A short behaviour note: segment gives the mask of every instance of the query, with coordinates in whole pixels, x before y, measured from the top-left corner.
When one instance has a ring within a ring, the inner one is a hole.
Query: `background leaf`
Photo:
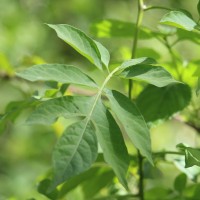
[[[199,16],[200,16],[200,1],[198,1],[197,8]]]
[[[174,186],[175,190],[176,190],[180,193],[182,193],[184,190],[186,186],[187,181],[187,177],[186,174],[182,173],[180,174],[175,178],[174,182]]]
[[[135,105],[127,97],[116,91],[108,91],[107,90],[106,95],[108,97],[112,112],[116,115],[118,120],[123,128],[124,129],[131,140],[131,141],[135,146],[136,148],[140,150],[141,154],[147,158],[149,162],[153,164],[153,162],[151,154],[151,143],[149,131],[144,119],[139,111]]]
[[[66,24],[52,25],[49,24],[48,26],[55,30],[59,38],[60,38],[70,45],[71,46],[82,55],[85,57],[92,63],[100,69],[102,69],[102,64],[101,55],[95,42],[83,32],[76,28]]]
[[[79,69],[73,66],[62,64],[43,64],[39,65],[36,65],[25,70],[16,74],[18,76],[27,80],[32,81],[56,81],[62,83],[67,83],[80,85],[92,87],[97,87],[96,83],[88,76],[85,74]]]
[[[194,30],[195,26],[197,25],[196,22],[193,21],[188,15],[183,12],[179,11],[170,11],[170,12],[164,15],[160,21],[160,23],[168,25],[174,26],[178,28],[184,29],[190,31]]]
[[[54,149],[53,154],[53,164],[54,174],[52,183],[50,187],[52,189],[61,183],[76,175],[77,175],[86,170],[90,167],[92,163],[96,160],[98,151],[97,146],[97,141],[95,133],[95,129],[92,123],[86,119],[79,122],[75,123],[68,127],[59,140]]]
[[[136,103],[145,119],[147,122],[154,121],[160,119],[166,119],[170,117],[173,114],[181,110],[186,107],[189,103],[191,98],[191,94],[190,87],[184,84],[180,84],[178,83],[176,84],[171,84],[165,87],[159,88],[152,85],[147,86],[141,93],[138,97],[136,101]]]

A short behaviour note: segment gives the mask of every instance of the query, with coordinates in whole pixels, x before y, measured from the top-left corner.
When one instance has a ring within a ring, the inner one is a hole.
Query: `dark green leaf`
[[[183,173],[181,174],[180,174],[175,178],[174,185],[175,190],[176,190],[181,193],[183,192],[186,186],[187,180],[187,176]]]
[[[197,6],[197,10],[200,17],[200,0],[199,0]]]
[[[179,11],[170,11],[170,12],[164,15],[160,21],[160,23],[168,25],[174,26],[178,28],[184,29],[190,31],[194,30],[195,26],[197,25],[195,21],[192,20],[194,19],[191,19],[188,15],[183,12]]]
[[[42,64],[40,65],[36,65],[25,70],[16,74],[18,76],[27,80],[32,81],[56,81],[61,83],[65,83],[74,84],[92,87],[97,87],[96,83],[88,76],[85,74],[79,69],[73,66],[71,66],[63,64]]]
[[[57,199],[58,195],[58,190],[56,189],[52,190],[54,191],[48,192],[48,189],[51,183],[51,180],[47,179],[45,179],[41,181],[38,186],[38,192],[44,195],[50,199],[55,200]]]
[[[154,85],[158,87],[162,87],[170,84],[178,82],[171,76],[171,74],[162,67],[158,66],[147,65],[143,64],[139,64],[134,66],[132,66],[124,70],[119,74],[117,75],[123,78],[137,80],[144,81],[150,84]]]
[[[100,144],[103,151],[105,161],[111,166],[117,176],[119,180],[126,189],[127,185],[126,176],[129,164],[129,156],[120,130],[113,117],[101,102],[102,101],[98,101],[98,104],[97,104],[93,114],[92,118],[95,123],[97,131],[96,130],[98,140]]]
[[[75,123],[68,127],[59,140],[54,149],[53,154],[53,163],[54,175],[52,183],[49,190],[55,188],[59,184],[65,181],[74,176],[79,174],[84,171],[87,170],[96,159],[97,157],[97,141],[95,133],[95,129],[92,123],[86,118],[85,120]]]
[[[47,25],[50,27],[55,30],[59,38],[60,38],[70,45],[82,55],[85,57],[92,63],[100,69],[102,69],[102,64],[104,61],[104,63],[107,67],[108,60],[105,60],[105,55],[103,55],[103,59],[101,59],[101,55],[102,49],[101,47],[99,51],[99,49],[94,40],[93,40],[84,33],[78,29],[69,25],[65,24],[60,24],[56,25]]]
[[[153,162],[151,152],[151,143],[149,131],[143,117],[134,103],[131,102],[127,97],[116,91],[109,91],[109,89],[106,93],[107,97],[108,97],[112,112],[117,116],[117,118],[120,122],[123,128],[137,149],[139,149],[142,154],[143,155],[147,158],[149,162],[153,164]]]
[[[187,106],[190,101],[191,97],[191,92],[190,87],[184,84],[178,84],[180,83],[176,84],[171,84],[165,87],[161,88],[156,87],[152,85],[147,86],[141,93],[137,99],[137,104],[142,114],[147,122],[154,121],[160,119],[166,119],[168,118],[175,113],[183,109]]]

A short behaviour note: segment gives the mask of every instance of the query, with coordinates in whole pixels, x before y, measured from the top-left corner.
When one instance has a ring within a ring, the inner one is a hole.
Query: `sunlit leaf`
[[[123,78],[137,80],[144,81],[150,84],[154,85],[158,87],[162,87],[168,85],[172,83],[176,83],[177,82],[171,75],[171,74],[162,67],[158,66],[154,66],[142,64],[137,65],[133,66],[132,66],[124,70],[119,74],[117,75]]]
[[[188,168],[186,167],[191,167],[195,165],[200,167],[200,151],[199,149],[195,149],[190,147],[186,147],[185,150],[185,167]]]
[[[49,187],[52,188],[74,176],[79,174],[84,171],[87,170],[96,159],[98,150],[97,147],[97,137],[96,139],[94,124],[86,119],[79,122],[75,123],[68,127],[59,140],[54,149],[53,154],[53,163],[54,175],[52,183],[53,184]]]
[[[128,37],[132,38],[134,33],[136,29],[136,24],[128,22],[121,21],[112,19],[104,19],[106,20],[101,20],[91,25],[91,33],[95,36],[101,38],[122,37]],[[140,29],[139,39],[149,39],[158,36],[163,35],[147,28],[142,26]]]
[[[17,73],[17,77],[18,76],[27,80],[32,81],[56,81],[62,83],[67,83],[80,85],[92,87],[97,87],[97,86],[93,80],[79,69],[73,66],[62,64],[42,64],[40,65],[36,65],[32,67],[28,68],[21,72]]]
[[[102,50],[101,46],[99,51],[98,47],[94,40],[93,40],[85,34],[85,33],[78,29],[69,25],[65,24],[51,25],[49,24],[48,26],[55,30],[59,38],[60,38],[70,45],[82,55],[85,57],[92,63],[100,69],[102,69],[102,61],[105,65],[109,62],[106,60],[105,62],[105,57],[103,54],[103,59],[101,59],[101,54]]]
[[[160,119],[166,119],[168,118],[175,113],[183,109],[189,104],[191,97],[191,92],[190,87],[184,84],[180,84],[178,83],[176,84],[171,84],[167,86],[161,88],[150,85],[145,88],[141,93],[137,99],[137,105],[139,108],[142,114],[147,122],[152,121],[154,121]]]
[[[130,67],[133,66],[141,64],[148,65],[156,64],[156,61],[152,58],[144,57],[140,57],[142,58],[139,58],[128,60],[122,63],[121,66],[120,66],[118,71],[120,71]]]
[[[175,190],[176,190],[181,193],[182,193],[186,186],[187,180],[187,176],[183,173],[182,173],[178,175],[174,181],[174,186]]]
[[[195,26],[197,25],[195,21],[192,20],[194,19],[191,19],[188,15],[183,12],[179,11],[170,11],[170,12],[164,15],[160,21],[160,23],[168,25],[174,26],[178,28],[184,29],[190,31],[194,30]]]
[[[142,154],[143,155],[153,164],[153,162],[151,154],[151,143],[149,131],[147,126],[142,115],[141,114],[135,104],[132,103],[127,97],[116,91],[110,91],[108,90],[106,94],[109,100],[112,112],[116,115],[118,120],[119,120],[121,125],[126,132],[129,137],[136,148],[138,148]]]

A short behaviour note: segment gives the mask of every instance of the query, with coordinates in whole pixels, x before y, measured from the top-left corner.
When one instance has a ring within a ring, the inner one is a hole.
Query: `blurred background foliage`
[[[137,11],[137,4],[136,0],[18,0],[0,0],[0,7],[0,114],[10,110],[15,111],[12,115],[13,123],[9,120],[0,125],[0,199],[20,200],[33,198],[42,200],[47,198],[37,192],[37,184],[49,170],[51,165],[51,153],[57,138],[61,133],[63,129],[62,120],[58,122],[51,127],[37,126],[32,127],[25,125],[25,120],[31,108],[27,109],[21,113],[22,109],[30,106],[26,102],[27,100],[31,101],[30,97],[35,90],[44,90],[47,86],[41,83],[30,83],[15,77],[15,71],[28,67],[35,64],[46,63],[65,63],[74,65],[80,67],[92,76],[100,83],[104,77],[104,74],[96,76],[98,72],[83,58],[70,47],[57,38],[54,32],[47,27],[44,23],[57,24],[70,24],[83,30],[94,38],[96,35],[93,30],[94,24],[103,19],[113,19],[131,22],[135,22]],[[152,146],[154,151],[171,150],[175,150],[178,143],[184,143],[195,147],[199,145],[199,135],[193,128],[181,122],[181,120],[173,118],[163,123],[158,123],[151,128]],[[194,167],[189,170],[185,170],[181,164],[180,160],[175,163],[175,159],[169,156],[168,162],[159,162],[157,170],[153,170],[148,164],[145,167],[147,179],[146,186],[149,190],[148,196],[152,196],[151,187],[159,188],[160,194],[164,194],[169,190],[173,188],[173,180],[181,171],[186,172],[189,178],[193,179],[199,174],[199,170]],[[199,55],[199,48],[197,42],[187,41],[182,41],[174,47],[178,53],[179,65],[185,66],[186,71],[181,68],[183,75],[183,81],[187,83],[194,88],[196,87],[196,79],[192,77],[198,63]],[[114,185],[109,182],[113,175],[108,169],[103,169],[111,178],[106,182],[105,177],[99,181],[96,174],[96,179],[91,181],[90,185],[85,183],[70,192],[66,199],[80,199],[88,198],[95,195],[90,191],[94,184],[103,186],[95,189],[103,195],[115,193],[116,189],[119,193],[124,194],[125,192],[114,178]],[[171,59],[168,50],[154,38],[147,40],[140,40],[137,55],[138,57],[147,56],[156,58],[159,63],[163,64],[170,72],[176,76],[170,62]],[[105,45],[111,53],[111,62],[114,67],[118,63],[126,59],[130,59],[132,42],[132,38],[129,37],[125,38],[101,38],[97,39]],[[186,9],[191,12],[197,21],[198,15],[196,8],[197,0],[146,0],[146,5],[153,5],[164,6],[176,9]],[[160,10],[153,10],[145,13],[143,25],[150,28],[155,31],[158,31],[158,24],[160,19],[166,11]],[[194,97],[193,102],[194,106],[190,106],[186,112],[185,117],[195,121],[196,126],[198,124],[199,115],[198,111],[199,107],[198,105],[199,99]],[[125,84],[118,84],[118,80],[113,80],[110,84],[114,84],[117,89],[124,91],[127,89]],[[136,83],[134,94],[136,97],[144,86]],[[130,180],[130,184],[135,188],[133,179],[138,179],[133,176]],[[134,164],[131,170],[136,175]],[[99,174],[104,173],[98,171]],[[103,187],[109,185],[107,188]],[[6,117],[2,115],[0,117]]]

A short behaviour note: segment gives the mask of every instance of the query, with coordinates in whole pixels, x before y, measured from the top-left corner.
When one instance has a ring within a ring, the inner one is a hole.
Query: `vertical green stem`
[[[135,58],[136,54],[136,51],[138,42],[138,38],[141,24],[142,24],[143,15],[144,9],[144,5],[143,0],[138,0],[138,11],[136,25],[136,29],[133,37],[134,37],[132,49],[132,55],[131,57],[132,59]],[[144,200],[143,180],[143,158],[139,151],[138,152],[138,163],[139,181],[138,186],[139,190],[139,194],[138,195],[140,200]],[[130,99],[132,99],[132,94],[133,84],[132,80],[129,80],[129,89],[128,94]]]

